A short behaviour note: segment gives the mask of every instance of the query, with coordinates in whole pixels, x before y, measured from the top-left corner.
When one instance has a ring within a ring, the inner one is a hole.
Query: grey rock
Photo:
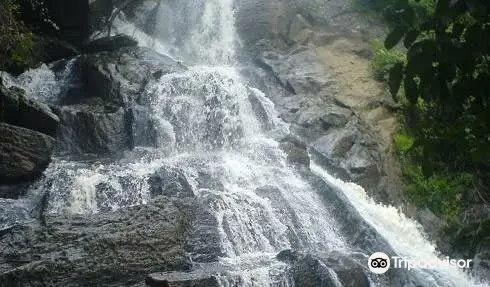
[[[50,158],[55,144],[55,139],[47,135],[21,127],[15,126],[0,122],[0,154],[2,155],[0,163],[0,183],[4,183],[9,182],[32,179],[40,175],[50,162]]]
[[[82,48],[85,53],[96,53],[106,51],[111,52],[124,47],[134,47],[138,45],[137,40],[129,36],[122,34],[111,36],[107,37],[99,38],[88,43]]]
[[[222,182],[208,173],[204,171],[199,171],[198,174],[197,183],[198,181],[198,188],[202,188],[220,191],[224,191],[224,186]]]
[[[191,264],[183,248],[190,224],[192,211],[199,208],[194,201],[172,202],[167,198],[161,197],[148,205],[136,206],[115,212],[92,215],[70,215],[46,216],[46,227],[33,223],[20,227],[15,227],[4,233],[0,239],[0,248],[2,252],[2,261],[0,265],[0,286],[118,286],[136,284],[144,281],[147,274],[166,270],[183,271],[190,269]]]
[[[307,145],[299,139],[292,136],[287,136],[280,141],[280,147],[287,155],[287,161],[291,164],[298,167],[303,167],[309,170],[310,161],[310,157],[309,157]]]
[[[294,267],[295,277],[295,286],[332,287],[339,286],[339,281],[337,277],[335,272],[330,268],[325,265],[322,261],[308,254],[296,262]]]
[[[214,262],[218,261],[220,257],[224,257],[225,254],[221,244],[222,242],[221,233],[218,221],[212,210],[209,207],[219,200],[216,195],[209,194],[208,196],[197,198],[197,208],[190,211],[190,218],[194,218],[189,224],[189,231],[185,241],[185,250],[192,260],[193,262],[204,263]]]
[[[132,148],[132,116],[130,112],[123,109],[122,107],[118,108],[89,105],[72,105],[60,108],[57,112],[61,120],[57,149],[62,153],[93,153],[97,154],[118,152]]]
[[[132,134],[133,142],[134,146],[157,147],[159,143],[159,138],[157,132],[157,125],[154,120],[148,107],[143,106],[139,105],[134,105],[132,109],[131,109],[133,121],[132,124]],[[171,138],[166,138],[165,141],[170,142],[172,141]]]
[[[312,150],[316,158],[329,169],[345,180],[350,180],[362,185],[365,188],[376,188],[382,176],[381,157],[376,145],[369,138],[366,134],[361,131],[362,127],[352,122],[346,128],[333,130],[329,133],[313,142],[312,145]]]
[[[281,251],[277,254],[276,258],[281,261],[288,262],[294,262],[298,260],[298,257],[299,255],[297,251],[294,251],[290,249],[289,249]]]
[[[254,43],[261,39],[269,39],[278,38],[287,39],[290,25],[296,14],[291,1],[283,1],[275,0],[271,1],[249,0],[237,2],[236,26],[240,35],[240,38],[249,43]]]
[[[216,275],[202,272],[168,272],[166,273],[159,273],[149,274],[145,281],[148,286],[153,287],[218,287],[222,286],[218,280]]]
[[[31,99],[27,98],[25,91],[15,87],[7,88],[0,84],[0,121],[13,125],[22,127],[48,135],[52,137],[56,137],[59,119],[51,110],[48,106],[44,104]]]
[[[192,188],[188,182],[185,176],[181,170],[174,168],[162,167],[157,171],[149,177],[148,182],[150,186],[150,193],[152,197],[163,195],[169,197],[193,197],[194,195]]]
[[[82,56],[83,81],[88,89],[87,94],[88,97],[98,97],[102,99],[107,103],[128,107],[133,103],[137,101],[154,73],[158,72],[162,75],[172,72],[183,70],[182,66],[168,57],[161,55],[154,51],[146,48],[136,47],[126,47],[113,52],[104,52]]]
[[[301,31],[305,29],[311,28],[311,24],[300,14],[296,14],[296,15],[292,20],[290,26],[288,35],[289,39],[290,40],[296,40]]]

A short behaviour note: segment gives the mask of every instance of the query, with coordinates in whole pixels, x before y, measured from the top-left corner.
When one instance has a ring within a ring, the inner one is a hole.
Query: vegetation
[[[389,50],[384,47],[383,43],[375,41],[372,45],[372,50],[374,51],[374,55],[371,62],[371,67],[374,72],[374,75],[377,80],[380,81],[388,82],[390,70],[396,65],[401,63],[402,64],[406,62],[406,58],[405,54],[401,51],[394,49]]]
[[[462,213],[474,205],[487,205],[490,201],[490,70],[490,1],[464,0],[453,1],[445,0],[378,0],[370,8],[382,15],[392,28],[383,45],[376,45],[372,66],[376,78],[387,83],[393,99],[402,103],[404,108],[402,120],[405,124],[402,132],[394,137],[394,141],[407,181],[407,192],[416,204],[427,208],[451,222],[461,221],[457,234],[469,228],[475,234],[474,238],[481,238],[481,224],[469,223],[465,225]],[[401,42],[404,47],[397,46]]]
[[[22,20],[22,12],[29,9],[31,13],[35,13],[39,17],[41,21],[50,26],[54,29],[58,29],[55,23],[51,21],[47,11],[42,0],[2,0],[0,3],[0,70],[4,71],[19,72],[32,65],[37,57],[38,50],[36,46],[36,41],[32,27],[28,27]]]
[[[29,57],[33,51],[33,35],[26,28],[23,22],[18,19],[20,11],[20,6],[18,2],[14,0],[5,0],[0,3],[0,70],[11,69],[15,69],[24,66],[29,61]]]

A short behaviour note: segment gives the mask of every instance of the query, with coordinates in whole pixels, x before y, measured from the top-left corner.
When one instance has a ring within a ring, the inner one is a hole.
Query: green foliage
[[[467,1],[461,0],[451,6],[448,0],[438,0],[434,13],[422,21],[413,16],[415,12],[407,0],[399,0],[396,5],[398,17],[395,27],[385,42],[385,47],[390,48],[404,37],[407,49],[407,61],[403,68],[390,68],[390,89],[395,100],[398,100],[396,92],[399,87],[403,86],[406,98],[411,106],[411,110],[416,110],[421,100],[425,104],[426,112],[419,111],[411,120],[412,126],[417,133],[416,137],[424,147],[423,152],[430,165],[437,166],[441,161],[451,164],[453,168],[464,169],[486,165],[490,162],[490,119],[488,95],[490,88],[490,12],[490,2]]]
[[[395,148],[398,153],[405,154],[410,151],[414,144],[414,139],[411,137],[407,135],[403,134],[396,134],[394,138]]]
[[[399,1],[395,0],[354,0],[353,5],[359,10],[366,11],[370,10],[383,15],[386,20],[390,23],[392,22],[391,19],[394,15],[393,6]],[[435,6],[436,0],[409,0],[408,3],[412,7],[419,18],[423,18],[433,14],[435,10],[436,4]]]
[[[462,209],[462,200],[463,196],[472,186],[472,175],[467,173],[453,174],[434,174],[428,177],[424,175],[421,166],[415,165],[408,165],[403,168],[404,175],[408,178],[407,191],[414,202],[420,206],[426,207],[435,213],[442,216],[447,219],[452,219],[458,217]]]
[[[21,9],[26,9],[25,5],[29,6],[32,10],[37,12],[40,16],[42,21],[51,25],[55,28],[57,28],[55,24],[50,20],[42,0],[5,0],[0,3],[0,70],[7,70],[11,72],[17,73],[34,64],[34,59],[38,52],[35,43],[33,34],[30,30],[20,19]]]
[[[372,49],[374,52],[374,56],[371,62],[371,67],[374,73],[375,78],[379,81],[383,81],[387,82],[389,77],[389,73],[391,69],[395,66],[400,63],[404,63],[406,58],[404,53],[400,51],[396,50],[388,50],[384,47],[382,43],[374,42],[372,45]]]
[[[490,188],[488,184],[476,184],[488,182],[490,164],[490,1],[466,0],[451,1],[447,0],[375,0],[372,9],[376,9],[392,28],[383,45],[388,51],[376,47],[372,65],[377,79],[386,81],[394,100],[402,102],[405,133],[395,135],[394,143],[407,184],[407,193],[415,204],[428,208],[458,226],[451,233],[454,243],[470,250],[483,240],[490,240],[490,221],[483,221],[476,224],[461,224],[462,212],[474,205],[480,205],[490,198]],[[401,41],[407,50],[402,62],[386,56],[401,51],[395,48]]]

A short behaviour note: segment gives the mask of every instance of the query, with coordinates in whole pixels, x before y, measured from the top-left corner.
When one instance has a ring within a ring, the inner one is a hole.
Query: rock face
[[[142,93],[149,80],[158,76],[161,76],[173,71],[183,70],[183,67],[178,63],[147,48],[134,48],[123,48],[113,52],[105,52],[94,54],[84,56],[82,61],[84,82],[87,89],[87,97],[99,97],[107,103],[126,107],[138,100],[138,96]]]
[[[11,229],[9,233],[2,235],[1,245],[3,261],[0,265],[0,286],[93,286],[97,285],[110,286],[128,285],[143,282],[147,274],[164,270],[187,270],[191,267],[183,248],[189,224],[193,221],[192,212],[196,207],[192,201],[170,202],[168,198],[161,197],[150,205],[138,206],[112,213],[108,213],[91,216],[59,216],[46,218],[46,227],[35,224]]]
[[[369,278],[366,274],[367,270],[366,266],[356,262],[352,255],[349,256],[335,253],[321,256],[321,257],[289,250],[284,250],[277,255],[277,259],[292,265],[292,270],[295,286],[313,286],[317,287],[338,286],[363,287],[370,286]]]
[[[58,113],[61,120],[60,125],[58,149],[64,152],[77,153],[112,153],[132,148],[132,117],[130,112],[122,108],[105,108],[100,106],[88,105],[69,105],[61,108]]]
[[[342,179],[356,182],[371,192],[377,194],[383,173],[380,150],[366,126],[355,112],[335,99],[335,91],[333,81],[329,74],[316,60],[316,56],[312,50],[300,45],[284,50],[272,42],[261,40],[253,52],[256,56],[257,62],[264,69],[263,74],[256,75],[257,79],[269,77],[269,82],[275,82],[286,92],[278,93],[265,84],[265,90],[269,89],[268,93],[280,112],[280,117],[291,124],[292,131],[303,140],[314,160]]]
[[[54,147],[55,141],[51,136],[24,128],[3,123],[0,123],[0,134],[2,137],[0,140],[0,153],[2,156],[0,163],[0,182],[12,182],[24,180],[28,180],[36,176],[40,175],[50,162],[51,153]]]
[[[12,185],[6,186],[1,186],[1,184],[15,184],[21,181],[31,180],[39,176],[49,163],[55,143],[55,139],[59,122],[59,118],[53,114],[48,106],[33,100],[27,98],[23,90],[13,87],[9,89],[0,84],[0,152],[1,156],[0,167],[0,188],[4,191],[2,196],[9,197],[17,197],[25,188],[16,188]]]
[[[124,47],[134,47],[138,45],[138,43],[135,39],[131,37],[126,35],[121,34],[116,36],[106,37],[100,38],[92,41],[83,47],[83,51],[87,53],[95,53],[100,52],[107,51],[111,52]]]
[[[149,82],[170,72],[183,70],[185,68],[176,62],[149,49],[136,47],[123,47],[116,50],[84,55],[80,60],[81,77],[80,81],[83,82],[83,90],[72,94],[81,95],[77,97],[67,97],[59,108],[54,109],[61,121],[59,132],[57,150],[63,154],[70,153],[81,154],[85,153],[104,154],[112,154],[132,149],[135,145],[142,146],[156,146],[156,141],[152,119],[148,116],[151,103],[145,97],[144,89]],[[94,49],[100,48],[106,42],[100,40],[104,43],[95,45]],[[125,37],[121,37],[122,41],[131,41]],[[118,42],[117,37],[113,40]],[[107,40],[112,44],[111,40]]]
[[[0,121],[13,125],[22,127],[48,135],[55,138],[59,120],[57,116],[51,112],[50,108],[44,104],[38,102],[28,98],[23,90],[13,87],[9,89],[0,84]]]

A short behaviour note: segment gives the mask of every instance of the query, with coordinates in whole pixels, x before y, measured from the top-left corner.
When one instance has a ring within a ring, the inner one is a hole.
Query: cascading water
[[[274,259],[277,253],[288,248],[313,253],[328,253],[334,251],[347,254],[360,251],[348,244],[341,232],[337,218],[325,204],[318,192],[297,170],[288,164],[278,140],[289,133],[288,126],[278,118],[272,102],[259,90],[247,85],[237,70],[235,55],[239,41],[235,33],[233,0],[192,0],[185,3],[170,1],[160,7],[157,19],[156,39],[149,36],[120,16],[116,21],[115,31],[135,36],[141,45],[149,47],[183,61],[189,68],[183,71],[166,74],[146,85],[142,104],[148,107],[156,136],[157,148],[144,148],[136,146],[134,151],[117,160],[76,160],[65,158],[55,158],[41,181],[33,186],[31,193],[40,194],[44,189],[49,189],[48,213],[93,213],[115,210],[125,206],[147,203],[150,199],[149,177],[162,166],[179,168],[183,171],[191,186],[195,196],[207,200],[208,206],[218,221],[222,251],[221,264],[234,266],[233,276],[220,278],[222,286],[293,286],[293,281],[286,271],[287,265]],[[375,205],[365,198],[358,199],[353,193],[361,189],[336,180],[318,166],[313,164],[312,171],[343,191],[362,217],[384,236],[397,253],[408,258],[435,257],[434,247],[428,243],[413,222],[391,209]],[[411,271],[428,286],[474,286],[462,272],[451,270],[416,271]],[[258,101],[265,111],[265,119],[259,119],[250,100]],[[200,183],[203,174],[216,181],[215,185],[203,187]],[[372,275],[370,283],[382,285],[384,280]],[[49,102],[42,94],[36,97]],[[398,220],[395,226],[390,220]]]

